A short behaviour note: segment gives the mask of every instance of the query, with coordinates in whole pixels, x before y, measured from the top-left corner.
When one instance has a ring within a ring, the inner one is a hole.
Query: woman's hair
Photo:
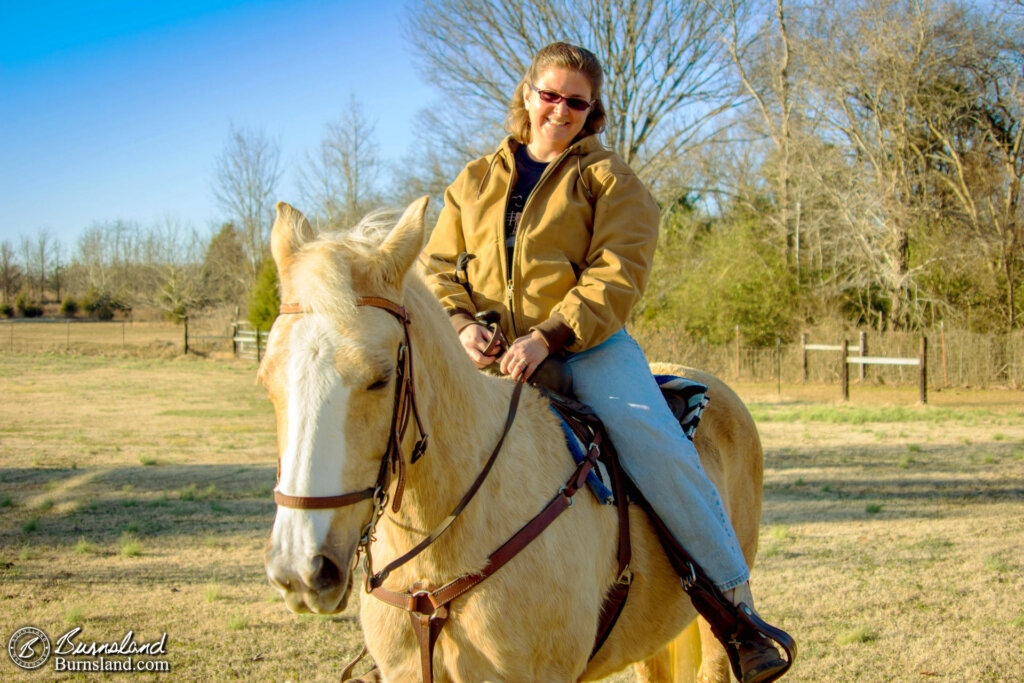
[[[524,93],[539,77],[548,68],[559,68],[579,72],[587,79],[591,87],[591,98],[594,102],[590,109],[585,123],[577,138],[602,132],[605,126],[606,113],[600,98],[603,79],[603,70],[597,57],[587,49],[562,42],[555,42],[541,49],[535,56],[524,77],[515,89],[510,103],[506,121],[506,130],[518,141],[524,145],[531,141],[531,133],[529,117],[524,101]]]

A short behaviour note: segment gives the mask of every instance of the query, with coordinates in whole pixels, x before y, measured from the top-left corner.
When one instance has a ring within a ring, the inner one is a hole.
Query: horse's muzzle
[[[319,554],[308,560],[299,562],[297,568],[285,558],[268,553],[266,569],[269,582],[281,593],[289,610],[296,613],[334,614],[345,609],[352,586],[353,574],[350,568],[323,554]]]

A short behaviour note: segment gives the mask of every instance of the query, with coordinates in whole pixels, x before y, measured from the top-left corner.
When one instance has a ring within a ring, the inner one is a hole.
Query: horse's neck
[[[415,357],[415,381],[418,406],[429,434],[429,445],[425,455],[414,464],[407,463],[407,476],[401,509],[395,514],[390,508],[381,529],[381,539],[396,553],[403,552],[419,541],[447,516],[471,486],[496,445],[506,418],[512,384],[483,375],[475,368],[462,349],[450,323],[425,287],[417,282],[406,289],[406,304],[413,320],[410,330]],[[474,534],[474,528],[487,523],[487,506],[473,506],[473,515],[465,515],[445,535],[443,545],[459,543],[459,538]],[[427,552],[416,561],[432,563],[438,553]],[[406,438],[408,448],[413,441],[411,433]]]

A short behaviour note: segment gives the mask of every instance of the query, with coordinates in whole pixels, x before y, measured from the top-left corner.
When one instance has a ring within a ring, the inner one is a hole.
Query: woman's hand
[[[509,374],[515,381],[524,381],[531,376],[536,369],[545,359],[549,353],[548,346],[542,335],[536,331],[532,331],[529,336],[520,337],[514,341],[509,349],[501,358],[500,369],[503,374]]]
[[[482,368],[497,360],[495,355],[484,355],[483,352],[491,341],[492,333],[488,328],[480,324],[469,324],[459,332],[459,339],[467,354],[478,368]]]

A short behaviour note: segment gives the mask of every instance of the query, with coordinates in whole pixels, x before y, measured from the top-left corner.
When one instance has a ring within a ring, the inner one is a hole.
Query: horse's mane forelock
[[[379,253],[380,246],[397,221],[398,212],[384,209],[371,212],[351,228],[325,231],[317,234],[315,239],[303,245],[297,257],[302,267],[292,269],[299,298],[303,306],[312,312],[334,317],[348,317],[355,313],[355,297],[353,290],[351,263],[353,259],[367,260],[372,259]]]

